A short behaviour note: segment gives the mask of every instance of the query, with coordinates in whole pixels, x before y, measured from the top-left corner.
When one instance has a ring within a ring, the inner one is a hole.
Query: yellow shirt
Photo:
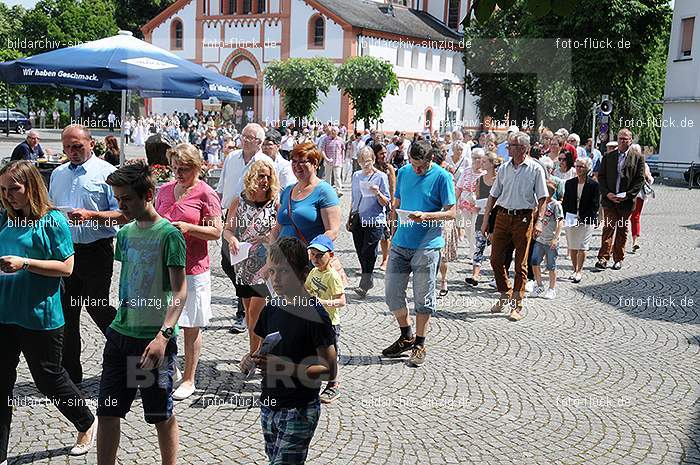
[[[344,294],[344,290],[342,280],[339,274],[336,270],[329,266],[324,272],[314,268],[310,271],[305,282],[305,287],[310,294],[318,299],[325,300],[330,300],[339,295]],[[340,308],[329,308],[324,306],[330,317],[332,325],[338,325],[340,321],[338,310]]]

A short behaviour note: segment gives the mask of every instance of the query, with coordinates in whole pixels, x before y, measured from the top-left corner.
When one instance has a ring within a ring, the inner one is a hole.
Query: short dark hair
[[[266,132],[265,137],[265,142],[270,141],[274,143],[276,145],[280,145],[281,143],[281,135],[278,131],[274,129],[271,129]]]
[[[150,166],[142,161],[127,164],[113,172],[107,177],[106,181],[107,185],[119,187],[131,186],[136,194],[142,199],[146,197],[146,194],[150,191],[155,193],[155,180]]]
[[[410,153],[410,158],[419,161],[432,161],[433,153],[431,144],[422,141],[418,141],[411,146]]]
[[[274,263],[287,263],[299,279],[301,283],[304,283],[310,269],[309,259],[307,249],[301,241],[297,238],[292,236],[288,236],[279,239],[270,245],[268,249],[267,256],[268,260]]]
[[[441,150],[437,147],[433,147],[430,151],[430,157],[433,162],[438,165],[441,165],[445,159],[445,158]]]

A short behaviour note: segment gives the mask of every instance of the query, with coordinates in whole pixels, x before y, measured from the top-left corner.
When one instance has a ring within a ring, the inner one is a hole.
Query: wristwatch
[[[25,270],[26,271],[29,267],[29,260],[28,258],[24,258],[23,260],[23,264],[21,270]]]
[[[164,327],[166,328],[161,328],[160,332],[163,336],[164,338],[168,340],[172,337],[174,333],[174,329],[171,327]]]

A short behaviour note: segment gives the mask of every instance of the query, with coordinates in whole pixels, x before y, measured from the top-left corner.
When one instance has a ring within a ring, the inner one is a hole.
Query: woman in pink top
[[[203,181],[199,180],[203,160],[198,149],[191,144],[181,143],[167,153],[176,179],[163,185],[158,193],[155,206],[158,213],[167,219],[183,233],[186,241],[186,263],[187,299],[178,323],[184,329],[185,353],[185,369],[182,383],[173,394],[174,400],[182,400],[190,396],[195,390],[195,372],[201,352],[202,340],[201,327],[207,326],[211,317],[211,290],[210,261],[207,241],[218,240],[222,233],[221,208],[220,201],[214,190]]]

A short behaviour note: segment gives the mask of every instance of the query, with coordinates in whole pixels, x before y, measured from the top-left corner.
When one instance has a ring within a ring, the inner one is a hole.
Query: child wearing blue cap
[[[315,237],[307,247],[310,261],[313,266],[306,279],[305,286],[307,290],[325,309],[329,315],[333,329],[336,335],[335,342],[336,353],[339,354],[338,343],[340,332],[340,326],[339,309],[347,304],[341,275],[329,264],[334,254],[334,245],[332,240],[324,234]],[[332,402],[339,397],[339,386],[337,372],[336,378],[328,381],[326,387],[320,395],[321,402],[327,404]]]

